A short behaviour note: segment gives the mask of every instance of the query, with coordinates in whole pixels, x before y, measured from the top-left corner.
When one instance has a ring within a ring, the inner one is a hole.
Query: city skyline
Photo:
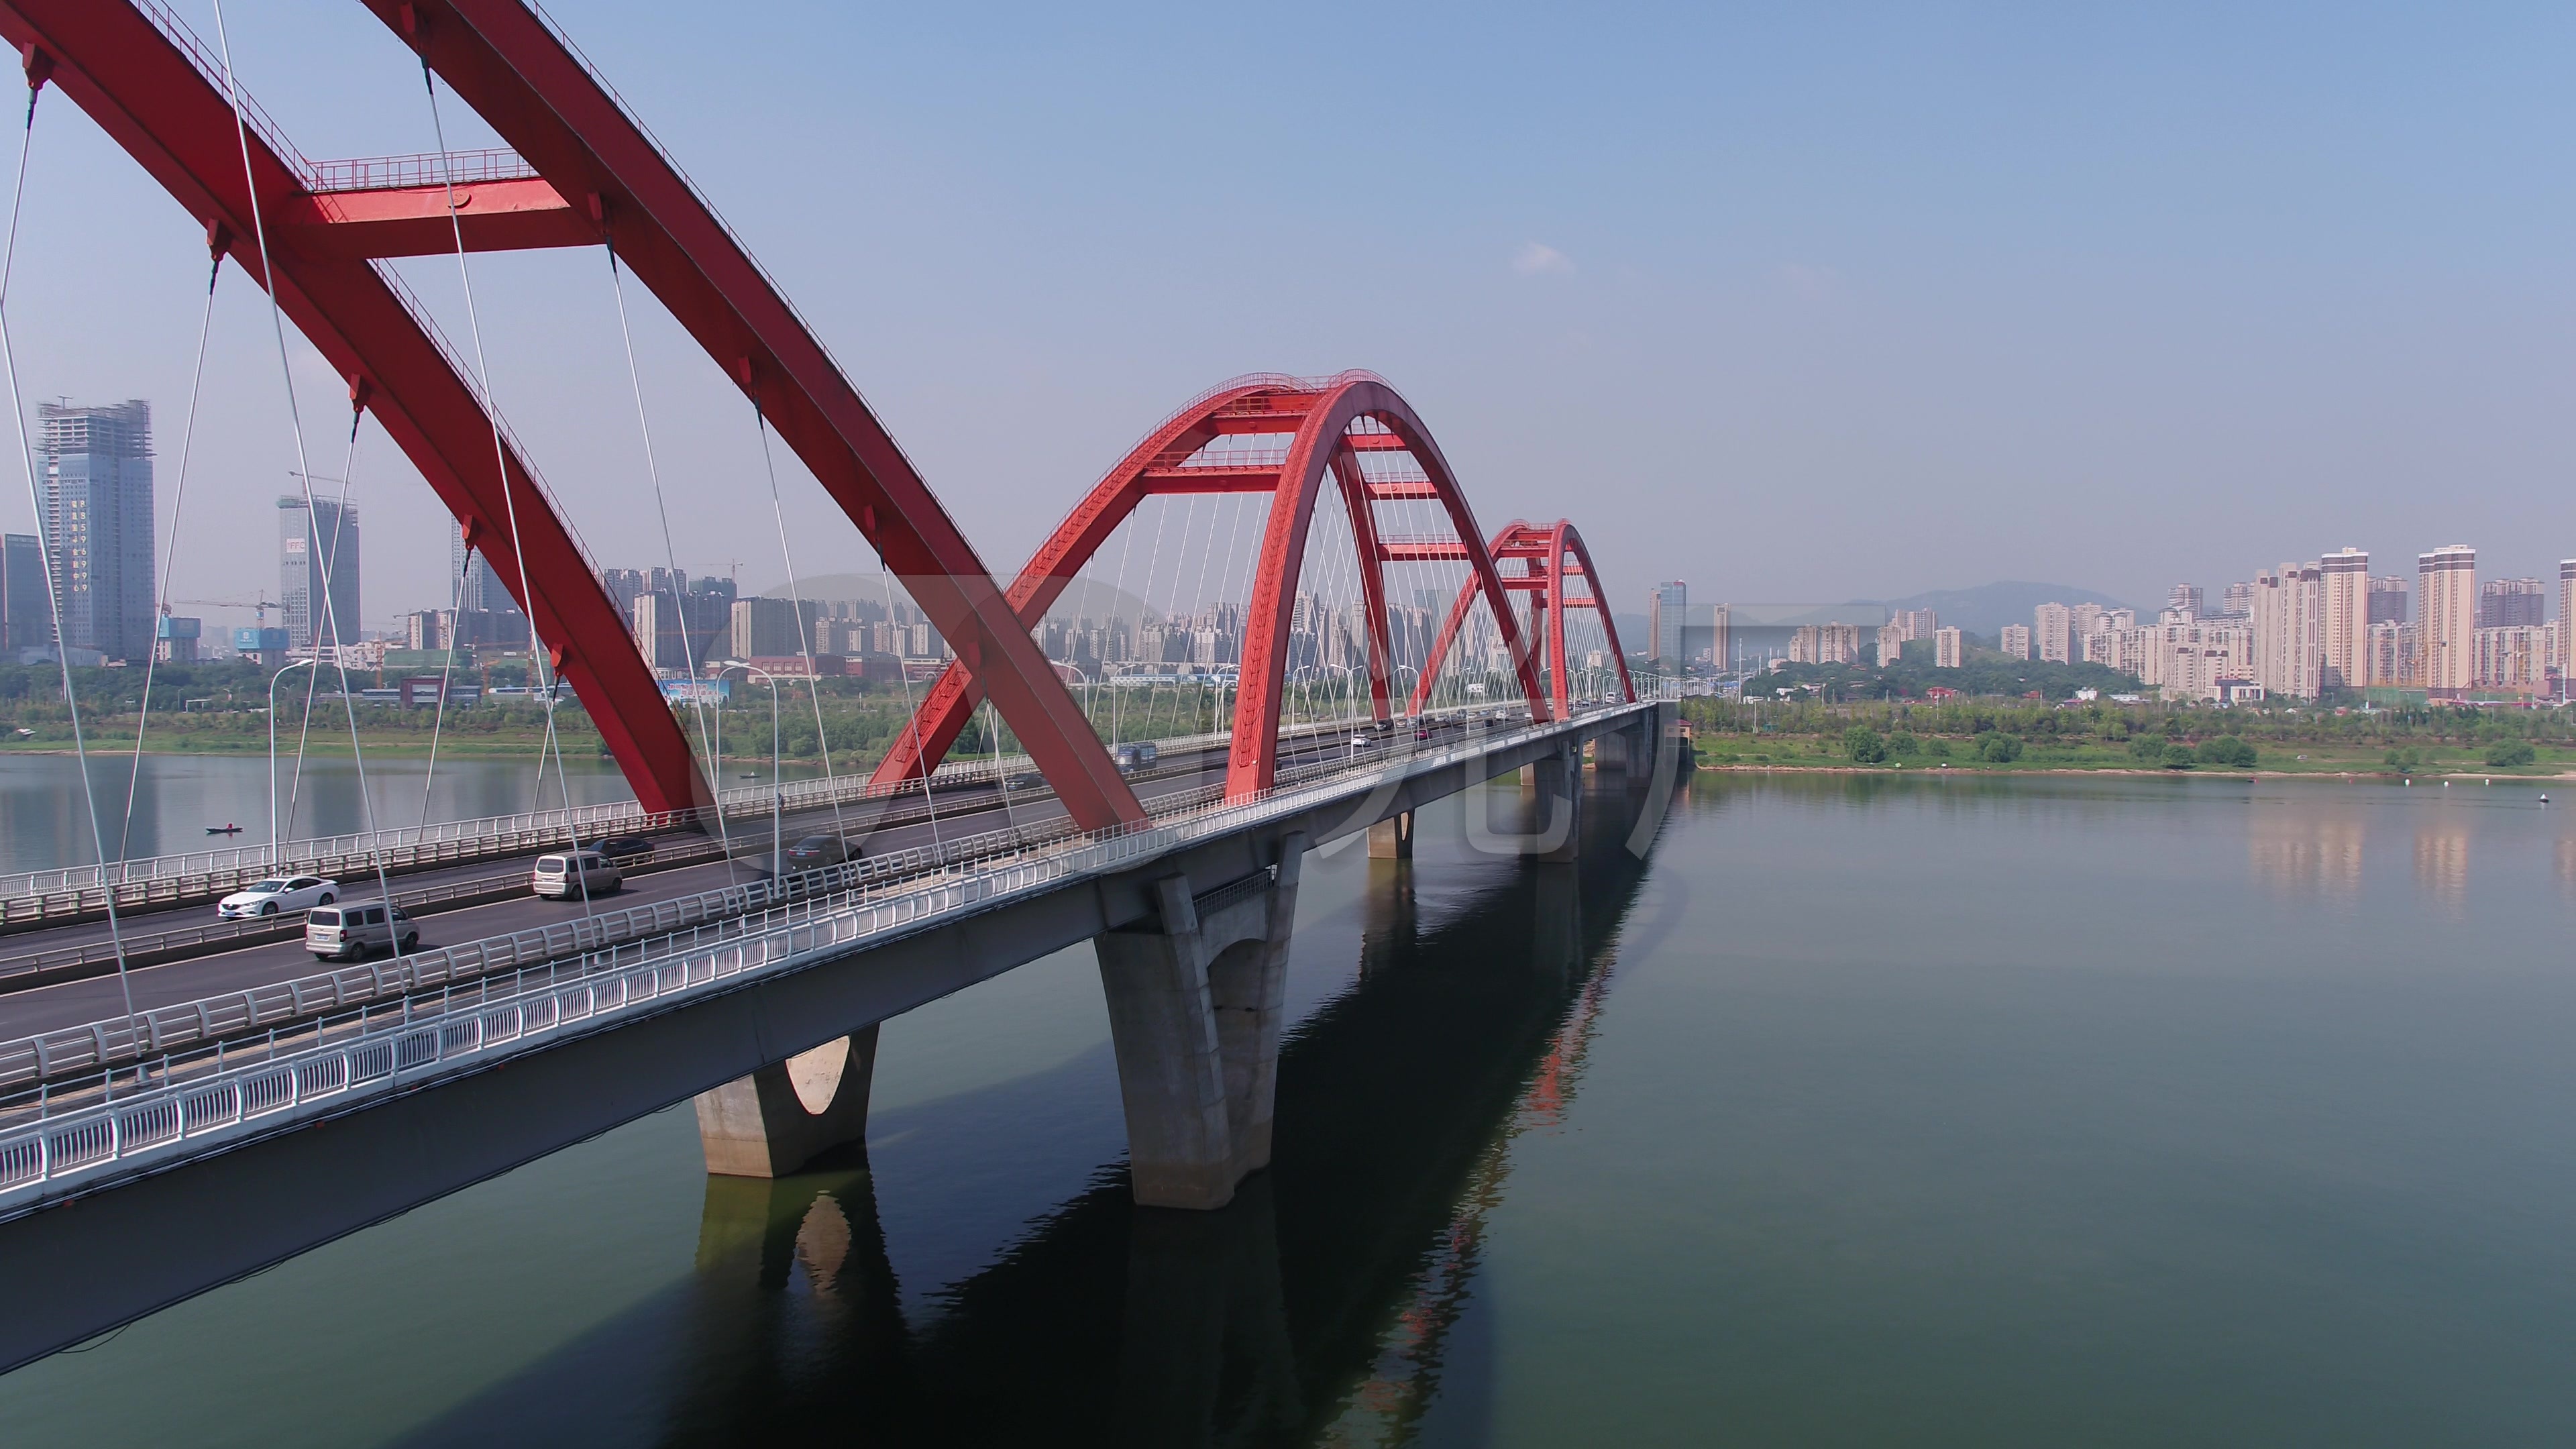
[[[1304,50],[1244,18],[1177,28],[1125,15],[1080,28],[1031,12],[1006,58],[955,45],[939,22],[857,11],[812,16],[821,31],[741,58],[750,105],[705,93],[698,57],[654,16],[576,0],[560,10],[795,297],[997,573],[1008,574],[1077,490],[1179,397],[1243,370],[1379,369],[1419,402],[1492,522],[1531,512],[1568,477],[1601,501],[1591,540],[1624,595],[1657,578],[1725,579],[1747,598],[1836,598],[2039,578],[2148,606],[2172,577],[2218,578],[2238,554],[2305,558],[2310,498],[2331,486],[2343,538],[2390,558],[2437,537],[2483,537],[2497,572],[2546,576],[2560,550],[2519,551],[2521,505],[2558,476],[2569,438],[2550,387],[2566,344],[2547,319],[2576,210],[2519,183],[2569,102],[2540,58],[2564,49],[2568,16],[2522,10],[2447,31],[2363,16],[2325,36],[2278,15],[2053,16],[2046,24],[1894,15],[1856,32],[1815,17],[1647,16],[1573,46],[1528,15],[1478,28],[1475,63],[1359,109],[1415,155],[1422,175],[1391,224],[1357,235],[1265,197],[1239,197],[1177,229],[1138,226],[1230,131],[1230,89],[1170,82],[1240,42]],[[202,231],[69,105],[39,115],[12,328],[29,394],[152,399],[175,438],[206,280]],[[603,564],[662,554],[608,280],[592,255],[477,258],[478,317],[466,317],[452,258],[391,263],[454,339],[480,326],[500,407]],[[241,597],[226,562],[269,552],[256,508],[298,465],[264,299],[230,267],[219,282],[176,596]],[[738,394],[654,305],[637,299],[637,357],[685,568],[778,557],[768,510],[710,507],[699,487],[766,495],[756,430]],[[322,156],[431,150],[426,115],[374,103],[411,75],[355,22],[290,6],[233,17],[250,88]],[[372,422],[354,450],[352,498],[385,537],[431,538],[451,521]],[[815,573],[865,565],[865,546],[782,450],[788,528]],[[313,471],[339,472],[347,382],[290,335]],[[380,551],[367,627],[447,602],[442,550]],[[1272,148],[1280,194],[1339,176],[1361,121],[1327,118]],[[781,109],[858,138],[820,172],[763,144]],[[1821,497],[1872,521],[1828,551],[1779,551]],[[1130,108],[1106,115],[1068,78],[1104,66],[1140,81]],[[821,69],[852,53],[879,57],[875,86],[817,85]],[[1641,110],[1630,61],[1675,84],[1672,112]],[[1259,276],[1265,305],[1202,307],[1184,301]],[[1368,16],[1407,41],[1462,43],[1428,18]],[[21,490],[0,490],[0,531],[34,533]],[[1068,143],[1043,164],[1020,142],[1033,126]],[[1356,89],[1390,62],[1378,53],[1331,82]],[[1461,110],[1510,118],[1479,135],[1448,124]],[[1534,104],[1521,78],[1560,76]]]

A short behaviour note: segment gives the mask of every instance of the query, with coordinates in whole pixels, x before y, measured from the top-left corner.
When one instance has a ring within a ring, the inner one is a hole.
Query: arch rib
[[[491,416],[404,296],[364,258],[307,252],[299,228],[283,224],[271,232],[274,275],[263,275],[257,249],[233,244],[229,254],[254,282],[272,291],[287,317],[344,377],[489,560],[574,688],[647,809],[680,809],[704,801],[707,789],[686,740],[610,600],[514,445],[495,460]],[[160,26],[123,0],[8,0],[0,5],[0,33],[21,50],[53,61],[52,80],[202,224],[219,249],[251,237],[251,185],[268,217],[290,217],[309,194],[303,169],[280,153],[265,126],[252,129],[250,175],[245,175],[230,102],[210,75]],[[519,561],[500,522],[515,508],[529,588],[521,595]]]
[[[1376,378],[1354,373],[1319,385],[1276,376],[1218,388],[1176,412],[1103,476],[1039,547],[1009,591],[1009,603],[1024,630],[1034,630],[1088,560],[1148,496],[1207,491],[1198,475],[1247,471],[1180,466],[1219,434],[1293,433],[1288,464],[1264,471],[1273,502],[1249,617],[1229,770],[1230,795],[1265,787],[1275,776],[1275,741],[1295,583],[1311,513],[1328,471],[1351,511],[1369,615],[1372,703],[1379,719],[1391,718],[1392,653],[1373,510],[1375,496],[1439,499],[1462,540],[1479,539],[1472,513],[1432,440],[1400,397]],[[881,783],[908,779],[935,768],[981,702],[972,674],[952,664],[941,676],[876,775]],[[1489,556],[1473,544],[1464,550],[1474,574],[1466,587],[1492,598],[1532,707],[1542,719],[1547,713],[1534,666]],[[1360,474],[1356,454],[1397,447],[1410,450],[1431,481],[1378,495]],[[1349,434],[1350,423],[1366,415],[1391,429],[1387,434]]]
[[[788,302],[672,163],[579,57],[523,0],[361,0],[562,196],[582,199],[621,259],[744,392],[871,544],[994,701],[1080,827],[1097,828],[1144,818],[1134,795],[973,549],[886,429]]]

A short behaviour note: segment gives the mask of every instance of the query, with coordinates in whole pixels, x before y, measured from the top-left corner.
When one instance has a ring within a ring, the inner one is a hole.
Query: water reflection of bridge
[[[1475,1415],[1487,1372],[1480,1335],[1458,1333],[1517,1133],[1561,1119],[1607,990],[1606,948],[1633,900],[1644,866],[1615,844],[1629,822],[1597,800],[1581,865],[1517,862],[1455,901],[1423,902],[1409,862],[1372,861],[1358,977],[1305,1021],[1282,1048],[1273,1164],[1221,1212],[1137,1209],[1115,1164],[981,1271],[935,1294],[936,1310],[907,1320],[865,1161],[851,1157],[781,1180],[709,1178],[696,1273],[655,1327],[611,1328],[423,1431],[427,1443],[475,1422],[528,1422],[528,1406],[548,1403],[571,1429],[625,1417],[635,1430],[601,1438],[740,1443],[802,1433],[857,1430],[896,1442],[1194,1444],[1402,1442],[1444,1387]]]

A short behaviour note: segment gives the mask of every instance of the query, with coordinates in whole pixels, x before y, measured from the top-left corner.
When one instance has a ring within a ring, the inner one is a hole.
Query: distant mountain
[[[1935,590],[1897,599],[1854,601],[1882,605],[1889,609],[1934,609],[1942,625],[1959,627],[1971,633],[1992,636],[2005,624],[2031,624],[2035,608],[2041,603],[2097,604],[2110,609],[2130,606],[2103,593],[2067,585],[2011,581],[1965,589]]]

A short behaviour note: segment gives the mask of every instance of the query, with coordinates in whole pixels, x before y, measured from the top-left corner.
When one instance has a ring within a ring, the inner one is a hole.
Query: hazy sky
[[[1084,485],[1178,401],[1234,373],[1375,368],[1413,399],[1462,473],[1481,518],[1574,516],[1625,609],[1673,575],[1702,600],[1879,597],[2008,578],[2060,581],[2152,603],[2176,577],[2216,585],[2350,542],[2393,573],[2436,544],[2478,544],[2482,573],[2547,573],[2576,546],[2565,478],[2576,426],[2569,148],[2576,13],[2564,7],[2204,6],[1571,7],[695,6],[555,0],[557,15],[775,274],[1005,577]],[[10,317],[25,396],[154,402],[168,516],[206,264],[195,223],[57,94],[40,111]],[[603,563],[662,561],[605,266],[595,249],[475,259],[476,312],[500,403]],[[234,599],[276,587],[274,502],[295,456],[264,299],[233,271],[221,288],[173,596]],[[313,158],[431,150],[431,117],[407,50],[346,0],[234,0],[226,10],[242,80]],[[641,291],[629,292],[681,567],[775,579],[779,547],[747,405]],[[357,449],[369,625],[445,600],[443,510],[372,427]],[[861,567],[857,536],[782,453],[800,572]],[[337,384],[298,343],[313,470],[338,474],[347,412]],[[402,264],[460,348],[471,345],[452,258]],[[27,528],[23,478],[8,480],[0,521]],[[490,138],[449,98],[451,145]],[[171,1],[211,41],[208,0]]]

